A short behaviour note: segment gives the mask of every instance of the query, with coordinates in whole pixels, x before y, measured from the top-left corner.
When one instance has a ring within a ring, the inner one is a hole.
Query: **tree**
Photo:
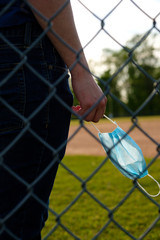
[[[154,88],[160,77],[160,61],[158,53],[159,50],[156,46],[157,38],[160,37],[156,34],[154,34],[149,37],[142,42],[142,35],[136,35],[128,42],[126,47],[120,50],[116,50],[112,51],[107,49],[104,50],[104,62],[106,65],[106,71],[100,76],[106,85],[104,87],[100,82],[100,86],[104,88],[110,86],[111,95],[115,95],[118,99],[117,103],[112,104],[112,110],[114,115],[119,115],[126,114],[119,106],[118,102],[121,101],[130,109],[133,111],[137,111],[139,108],[153,92]],[[160,103],[160,95],[158,92],[143,109],[140,109],[139,115],[151,115],[160,114],[159,101]],[[140,40],[140,44],[136,44],[139,42]]]

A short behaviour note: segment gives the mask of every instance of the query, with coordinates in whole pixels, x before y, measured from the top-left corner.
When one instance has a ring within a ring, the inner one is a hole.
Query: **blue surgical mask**
[[[103,133],[99,132],[99,137],[103,147],[107,154],[109,158],[116,168],[125,176],[133,180],[142,178],[148,175],[151,178],[158,184],[159,189],[160,189],[160,185],[151,175],[150,176],[146,167],[146,163],[142,152],[140,148],[130,136],[124,131],[114,122],[111,119],[104,115],[108,120],[112,121],[117,126],[115,130],[113,132],[107,133]],[[137,182],[140,187],[149,195],[153,197],[159,196],[160,192],[159,190],[159,193],[155,195],[151,195]]]

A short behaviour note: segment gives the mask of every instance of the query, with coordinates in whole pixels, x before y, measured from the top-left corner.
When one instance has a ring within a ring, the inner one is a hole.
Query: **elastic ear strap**
[[[147,192],[141,185],[137,180],[137,182],[138,186],[146,193],[148,193],[146,194],[152,197],[156,197],[160,195],[160,185],[158,181],[149,174],[148,175],[153,181],[157,183],[159,190],[159,191],[156,195],[152,195]]]
[[[118,127],[117,123],[104,114],[103,116],[114,124]]]
[[[118,127],[117,123],[105,115],[103,115],[103,116],[114,124]],[[91,121],[91,123],[98,132],[100,133],[100,131]]]
[[[94,125],[92,121],[91,123],[96,130],[100,133],[100,131],[95,125],[95,123]]]

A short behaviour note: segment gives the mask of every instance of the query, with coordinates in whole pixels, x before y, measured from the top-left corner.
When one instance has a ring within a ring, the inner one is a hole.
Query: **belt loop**
[[[31,42],[31,36],[32,28],[32,24],[33,23],[30,22],[26,23],[25,29],[24,42],[25,47],[26,46],[30,46]]]

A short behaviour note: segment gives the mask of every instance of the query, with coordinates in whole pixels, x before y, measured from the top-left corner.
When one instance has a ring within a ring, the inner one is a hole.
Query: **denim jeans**
[[[36,23],[28,24],[0,30],[4,37],[15,46],[16,50],[0,38],[0,240],[9,240],[13,239],[20,240],[37,240],[41,239],[40,234],[47,218],[49,196],[51,192],[57,171],[59,163],[64,156],[70,121],[70,111],[63,106],[63,102],[71,108],[73,99],[68,83],[68,71],[63,61],[47,37],[45,36],[40,40],[30,49],[33,43],[42,32],[41,28]],[[26,51],[26,57],[22,54]],[[38,107],[43,103],[42,108]],[[48,96],[48,101],[44,102]],[[30,69],[34,68],[34,72]]]

